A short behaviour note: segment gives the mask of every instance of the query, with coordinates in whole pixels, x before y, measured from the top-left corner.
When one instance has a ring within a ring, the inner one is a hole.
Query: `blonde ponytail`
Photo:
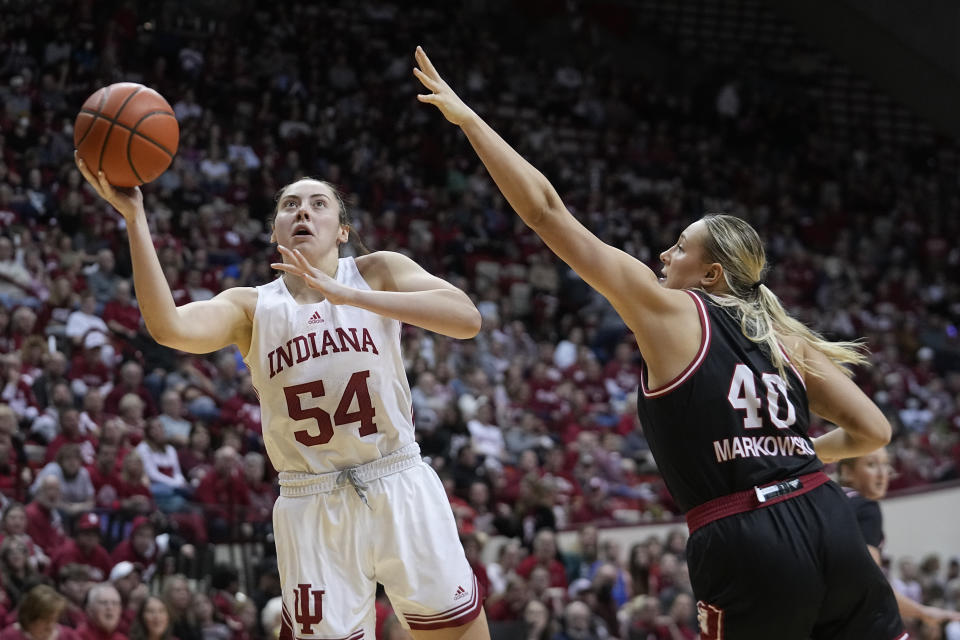
[[[723,267],[723,274],[730,295],[708,294],[712,300],[739,321],[743,335],[763,348],[783,379],[787,382],[786,369],[791,362],[802,375],[821,375],[803,357],[800,351],[792,347],[793,341],[784,339],[790,337],[799,338],[808,345],[824,354],[848,375],[853,375],[847,366],[859,366],[868,364],[865,346],[859,342],[831,342],[789,315],[774,292],[762,282],[766,267],[765,251],[756,231],[746,222],[734,216],[717,214],[705,216],[703,220],[708,232],[704,245],[708,261],[717,262]]]

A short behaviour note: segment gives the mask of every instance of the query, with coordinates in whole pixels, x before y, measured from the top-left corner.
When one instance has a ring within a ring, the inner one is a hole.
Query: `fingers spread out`
[[[309,262],[298,249],[290,249],[282,245],[278,245],[278,251],[289,261],[285,262],[271,264],[271,267],[283,271],[306,278],[314,277],[314,270],[312,266]]]
[[[438,79],[441,78],[425,52],[421,46],[417,46],[415,54],[416,59],[427,75],[434,79]]]
[[[414,68],[413,71],[414,75],[419,79],[424,86],[433,92],[437,92],[439,88],[437,81],[430,77],[418,68]]]

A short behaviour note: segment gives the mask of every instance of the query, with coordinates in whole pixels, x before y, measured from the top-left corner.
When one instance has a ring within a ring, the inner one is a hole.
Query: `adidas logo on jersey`
[[[458,587],[456,591],[453,599],[456,601],[461,599],[469,594],[463,589],[463,587],[458,585]]]
[[[309,319],[307,324],[315,324],[324,322],[323,318],[320,315],[318,311],[315,311]]]

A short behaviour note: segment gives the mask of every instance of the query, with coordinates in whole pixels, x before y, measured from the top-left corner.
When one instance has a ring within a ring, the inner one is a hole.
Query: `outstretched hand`
[[[456,125],[460,126],[473,115],[473,111],[465,104],[441,77],[421,47],[417,46],[415,56],[419,68],[415,67],[412,72],[431,93],[427,94],[418,94],[417,99],[422,102],[432,104],[438,108],[447,120]]]
[[[107,179],[102,171],[95,173],[74,151],[75,161],[78,169],[86,180],[94,189],[99,196],[110,204],[129,222],[143,211],[143,196],[139,187],[127,188],[114,187]]]
[[[270,267],[302,278],[309,287],[322,293],[329,302],[336,305],[351,303],[350,294],[355,290],[340,283],[323,271],[312,266],[298,249],[290,249],[282,245],[278,245],[278,251],[286,258],[287,262],[272,263]]]

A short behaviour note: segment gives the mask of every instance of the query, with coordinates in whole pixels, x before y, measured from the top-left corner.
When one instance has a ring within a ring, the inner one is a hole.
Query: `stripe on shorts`
[[[482,605],[479,593],[479,587],[475,575],[472,598],[467,602],[439,613],[430,615],[412,614],[403,613],[403,615],[411,629],[422,630],[428,630],[453,627],[462,625],[472,620],[478,615]]]

